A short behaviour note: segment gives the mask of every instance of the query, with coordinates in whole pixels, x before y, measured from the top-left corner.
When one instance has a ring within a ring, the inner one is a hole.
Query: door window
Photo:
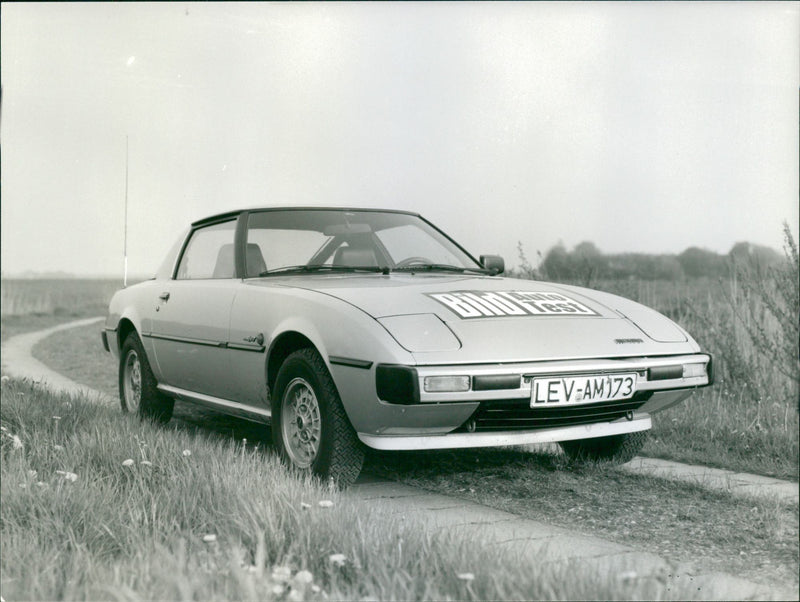
[[[185,249],[178,268],[176,279],[218,279],[233,278],[235,274],[234,250],[235,220],[231,220],[197,229],[193,232]]]

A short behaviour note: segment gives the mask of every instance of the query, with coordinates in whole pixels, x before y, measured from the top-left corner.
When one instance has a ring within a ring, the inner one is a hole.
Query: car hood
[[[590,357],[626,357],[640,355],[696,352],[700,349],[687,333],[667,318],[648,308],[621,297],[584,288],[537,281],[492,277],[432,274],[336,275],[281,278],[276,284],[316,291],[354,305],[380,322],[401,345],[423,363],[501,362]]]

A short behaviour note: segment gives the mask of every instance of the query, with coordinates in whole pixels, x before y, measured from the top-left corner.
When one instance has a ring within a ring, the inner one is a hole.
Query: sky
[[[127,255],[131,274],[151,275],[184,227],[198,218],[241,207],[302,205],[394,208],[420,212],[475,254],[500,253],[510,266],[518,264],[518,241],[530,259],[560,242],[569,248],[589,239],[604,252],[678,253],[693,245],[726,254],[738,240],[782,248],[782,221],[787,220],[797,236],[800,69],[800,4],[787,2],[459,3],[3,3],[0,7],[2,82],[0,205],[2,273],[6,276],[28,271],[63,271],[81,275],[121,275],[123,267],[127,187]]]

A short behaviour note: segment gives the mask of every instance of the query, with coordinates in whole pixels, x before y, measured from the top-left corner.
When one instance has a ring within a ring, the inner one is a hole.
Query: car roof
[[[308,211],[315,210],[338,211],[394,213],[412,215],[419,217],[419,213],[403,210],[371,208],[337,207],[315,206],[286,206],[282,207],[254,207],[234,210],[212,215],[192,222],[192,227],[215,222],[228,218],[233,218],[244,212],[288,211]]]

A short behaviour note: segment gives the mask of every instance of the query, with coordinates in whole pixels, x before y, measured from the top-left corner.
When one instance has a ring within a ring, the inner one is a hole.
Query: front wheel
[[[156,381],[141,342],[135,333],[131,333],[126,338],[121,349],[119,371],[119,387],[121,407],[123,412],[137,414],[143,419],[148,419],[161,423],[167,423],[171,419],[175,400],[158,392]]]
[[[304,472],[312,472],[325,481],[330,480],[343,487],[353,483],[357,478],[363,464],[364,450],[347,417],[334,383],[323,360],[315,350],[307,348],[292,353],[284,362],[277,375],[272,411],[272,436],[282,460],[289,466]]]
[[[570,460],[578,462],[591,461],[607,461],[621,464],[632,460],[641,450],[646,440],[649,431],[640,431],[631,433],[580,440],[565,441],[558,443]]]

